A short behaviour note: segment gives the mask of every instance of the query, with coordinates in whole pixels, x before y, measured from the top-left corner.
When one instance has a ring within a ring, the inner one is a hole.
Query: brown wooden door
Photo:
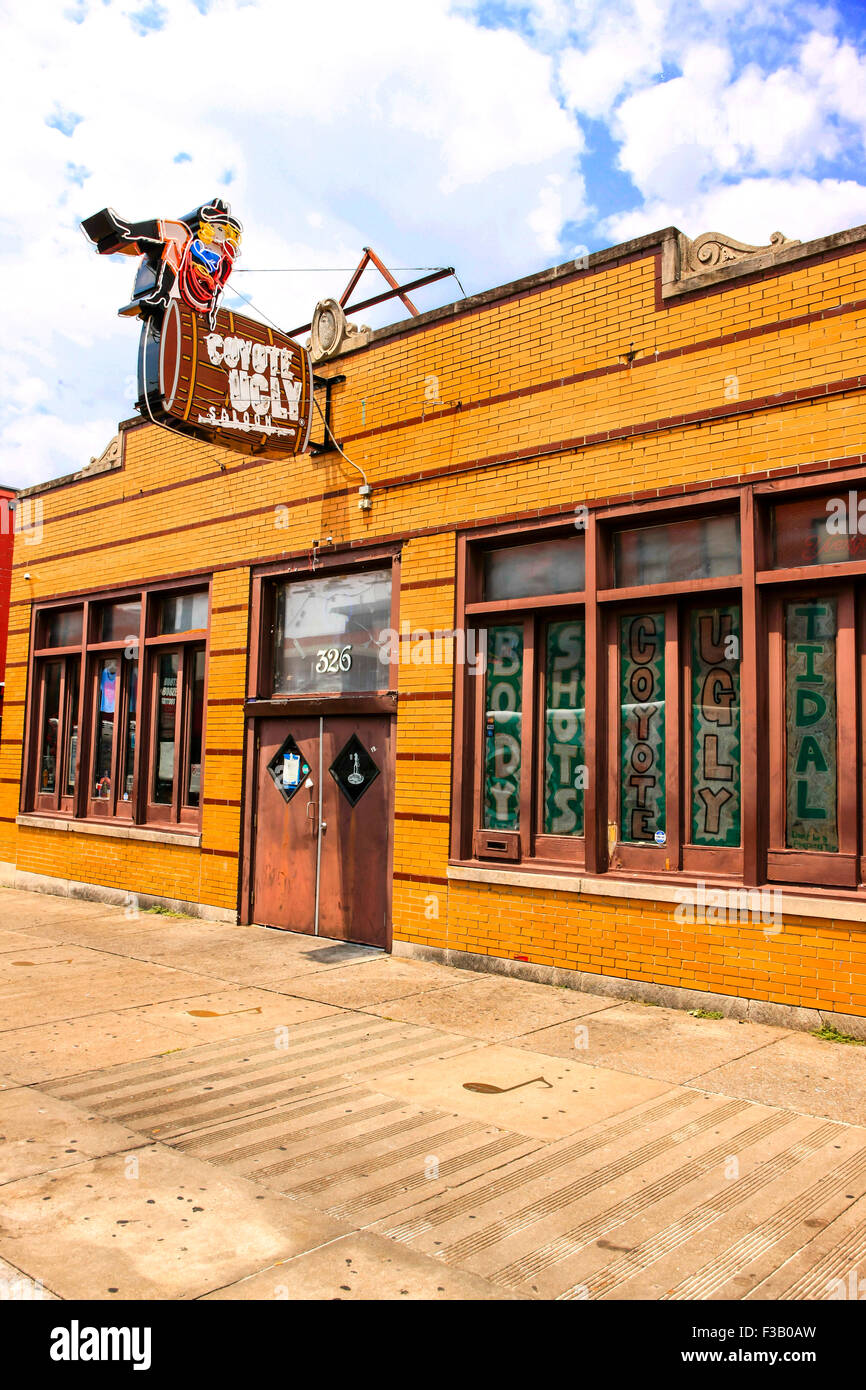
[[[262,720],[259,727],[256,802],[254,814],[254,878],[253,921],[263,924],[311,934],[315,928],[319,788],[318,781],[319,718],[308,718]],[[302,755],[298,789],[282,787],[282,757],[296,750]],[[307,789],[306,780],[314,783]]]
[[[387,717],[343,714],[339,716],[268,719],[260,722],[253,845],[253,920],[262,924],[385,948],[389,945],[389,900],[392,764],[391,720]],[[301,757],[299,786],[284,786],[283,768],[285,756]]]
[[[362,943],[384,948],[388,946],[388,902],[391,805],[391,722],[389,717],[338,715],[324,720],[322,748],[323,758],[322,844],[319,883],[319,934],[331,938]]]

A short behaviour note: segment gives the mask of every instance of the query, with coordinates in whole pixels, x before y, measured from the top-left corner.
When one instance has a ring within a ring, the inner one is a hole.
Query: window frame
[[[767,857],[767,881],[857,889],[860,881],[860,864],[856,780],[843,777],[843,746],[857,747],[857,678],[855,657],[857,632],[857,590],[854,582],[824,582],[812,590],[801,582],[778,587],[766,602],[767,652],[769,692],[769,827]],[[812,598],[818,589],[823,597],[835,597],[837,605],[835,652],[836,698],[836,803],[838,851],[820,851],[791,848],[786,845],[787,743],[785,654],[785,607],[788,602]]]
[[[840,468],[776,479],[726,480],[723,485],[665,489],[664,497],[587,502],[585,590],[581,596],[586,636],[585,755],[589,778],[585,801],[584,873],[673,882],[711,879],[749,887],[798,884],[806,894],[866,894],[866,559],[772,569],[772,505],[801,497],[844,496],[852,489],[866,497],[862,469]],[[776,727],[785,714],[778,704],[781,688],[778,616],[785,593],[832,593],[849,594],[847,613],[838,619],[837,673],[839,852],[787,851],[779,855],[779,808],[771,809],[771,794],[778,802],[784,765]],[[691,845],[691,609],[737,603],[740,611],[740,846]],[[618,761],[618,612],[644,610],[666,613],[666,698],[677,701],[676,719],[666,715],[666,844],[661,848],[623,845],[607,836],[619,814]],[[612,531],[732,511],[739,512],[741,574],[623,589],[614,587]],[[519,614],[545,607],[551,620],[577,596],[561,595],[486,603],[480,599],[477,554],[485,547],[540,540],[574,523],[571,507],[541,519],[525,517],[457,532],[456,624],[514,620]],[[454,685],[454,765],[466,771],[452,779],[451,864],[495,868],[477,846],[479,762],[477,702],[469,673],[457,670]],[[537,720],[533,727],[533,752],[523,757],[533,779],[533,846],[522,835],[513,866],[530,871],[550,870],[551,858],[539,856],[536,816],[543,774],[543,746]],[[541,671],[536,667],[532,708],[539,711]],[[581,867],[565,858],[564,873]],[[672,798],[677,803],[676,821],[671,821]],[[672,614],[677,621],[671,653]]]
[[[42,810],[51,813],[60,809],[64,800],[72,800],[63,791],[65,772],[69,710],[72,695],[69,674],[70,665],[77,659],[73,653],[41,658],[37,667],[38,691],[35,736],[35,757],[33,773],[34,800]],[[53,665],[59,666],[58,711],[55,758],[55,783],[53,792],[42,791],[39,785],[45,736],[46,694],[49,668]]]
[[[168,583],[164,580],[90,594],[82,598],[36,603],[31,611],[31,641],[20,812],[99,824],[148,827],[196,832],[201,826],[201,793],[198,808],[187,805],[189,772],[184,764],[184,784],[168,809],[169,814],[154,814],[147,795],[151,761],[151,726],[148,699],[154,653],[170,645],[186,654],[204,650],[201,782],[203,788],[211,623],[211,576],[197,576]],[[41,754],[45,664],[55,658],[64,660],[64,685],[58,740],[58,769],[55,794],[38,793],[38,767]],[[115,700],[110,796],[104,801],[91,795],[97,750],[96,731],[99,714],[97,685],[100,662],[113,657],[119,661],[119,674]],[[161,599],[200,591],[207,595],[207,627],[163,636],[157,631]],[[74,647],[50,647],[37,644],[46,615],[72,607],[82,609],[81,642]],[[96,640],[99,613],[106,604],[141,601],[138,631],[110,641]],[[79,663],[78,696],[78,741],[73,795],[62,795],[73,697],[65,673],[76,658]],[[137,710],[132,788],[128,802],[122,799],[118,773],[126,756],[131,678],[133,666],[137,664]]]
[[[189,752],[191,743],[195,656],[206,647],[197,638],[168,641],[161,639],[150,648],[148,654],[148,684],[146,688],[147,707],[149,711],[147,745],[147,781],[142,793],[145,804],[147,824],[197,825],[200,818],[200,806],[191,806],[188,801],[190,774]],[[156,750],[159,744],[158,728],[159,678],[161,659],[168,655],[178,655],[174,724],[174,771],[171,802],[156,802],[153,798],[156,768]],[[202,747],[201,781],[203,785],[204,746]]]
[[[672,863],[679,868],[681,848],[680,823],[680,765],[677,753],[677,737],[680,721],[680,675],[677,659],[679,647],[678,606],[673,598],[658,602],[649,595],[643,600],[608,606],[605,617],[608,705],[607,735],[608,741],[608,769],[607,792],[610,868],[629,871],[668,870]],[[644,845],[622,840],[621,805],[621,645],[620,632],[622,618],[641,616],[655,610],[664,616],[664,683],[665,705],[664,747],[665,757],[665,842],[661,845]]]
[[[682,830],[680,850],[682,870],[706,874],[730,874],[739,879],[744,877],[746,832],[744,788],[747,770],[744,752],[745,707],[745,670],[744,607],[742,591],[739,587],[714,591],[710,595],[680,600],[679,654],[681,713],[681,771],[682,801],[680,823]],[[740,728],[739,790],[740,800],[740,845],[696,845],[691,839],[693,730],[691,714],[692,704],[692,653],[690,619],[693,611],[714,604],[739,607],[740,619],[740,695],[739,706]]]
[[[533,656],[538,652],[540,658],[535,661],[535,717],[532,730],[535,771],[533,794],[535,799],[531,822],[532,858],[540,863],[568,865],[583,869],[586,864],[587,808],[587,788],[583,788],[583,834],[559,835],[543,830],[546,771],[547,630],[553,622],[582,621],[584,632],[584,766],[588,765],[586,759],[586,685],[587,657],[585,604],[574,608],[556,609],[553,614],[536,614]]]
[[[488,863],[493,859],[529,862],[540,867],[582,869],[586,866],[586,845],[589,810],[588,788],[584,790],[584,834],[558,836],[543,832],[543,792],[545,772],[545,636],[548,623],[572,618],[584,621],[585,741],[588,725],[588,647],[585,604],[586,588],[569,593],[506,599],[483,598],[484,552],[507,546],[512,535],[525,545],[582,534],[585,548],[584,569],[586,577],[588,562],[585,532],[559,517],[546,522],[528,522],[509,528],[491,527],[471,536],[458,536],[458,621],[467,626],[523,625],[522,728],[519,830],[500,831],[483,826],[484,742],[486,675],[455,672],[455,728],[463,731],[458,743],[455,737],[455,763],[469,763],[473,775],[463,779],[463,807],[452,840],[472,851],[463,858]],[[467,835],[467,811],[472,831]]]
[[[25,774],[22,780],[22,796],[25,804],[39,813],[51,815],[72,814],[76,801],[80,767],[82,696],[81,676],[87,615],[87,604],[80,599],[59,604],[35,606],[31,618],[31,639],[25,748]],[[61,663],[61,676],[54,792],[46,793],[39,790],[39,776],[43,745],[45,698],[45,671],[52,662]],[[42,625],[46,612],[81,610],[81,639],[77,644],[50,646],[41,643]],[[70,795],[63,791],[66,769],[67,734],[73,694],[69,677],[70,666],[78,660],[78,722],[79,742],[77,749],[74,793]]]
[[[89,648],[87,654],[88,672],[86,676],[90,715],[86,747],[88,772],[86,787],[82,792],[86,819],[133,820],[135,785],[134,779],[132,796],[128,802],[118,798],[120,790],[118,770],[125,751],[125,741],[132,662],[124,660],[124,648],[105,649],[101,646],[95,651]],[[109,794],[107,798],[99,798],[94,795],[95,766],[97,757],[97,727],[101,712],[99,708],[99,671],[103,661],[116,660],[118,675],[116,683]]]
[[[395,712],[400,663],[397,653],[389,666],[382,665],[383,678],[374,692],[323,692],[275,693],[273,659],[276,627],[276,590],[280,584],[369,570],[388,571],[391,576],[391,601],[390,624],[393,631],[399,632],[401,544],[394,543],[366,548],[362,551],[336,548],[323,554],[305,555],[257,566],[252,575],[249,660],[248,665],[246,709],[248,714],[262,713],[294,707],[315,710],[326,708],[333,711],[341,708],[391,713]]]

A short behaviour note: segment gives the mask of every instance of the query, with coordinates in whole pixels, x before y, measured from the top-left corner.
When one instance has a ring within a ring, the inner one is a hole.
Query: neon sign
[[[144,417],[176,433],[250,454],[284,459],[307,448],[312,413],[312,374],[309,355],[299,343],[258,321],[220,309],[220,300],[241,245],[242,227],[223,200],[217,198],[179,219],[127,222],[107,207],[81,223],[86,236],[101,255],[120,254],[141,257],[131,300],[118,314],[141,319],[137,408]]]
[[[119,253],[143,258],[137,274],[131,302],[118,311],[123,317],[161,318],[171,299],[177,296],[195,312],[206,316],[213,327],[221,295],[240,247],[242,227],[223,200],[215,199],[175,221],[158,219],[129,223],[107,208],[84,220],[81,227],[100,255]]]

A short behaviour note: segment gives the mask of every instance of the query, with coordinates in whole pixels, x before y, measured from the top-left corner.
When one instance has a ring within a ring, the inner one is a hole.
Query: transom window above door
[[[389,688],[392,584],[390,568],[277,582],[273,587],[273,645],[270,669],[274,696],[376,692]]]

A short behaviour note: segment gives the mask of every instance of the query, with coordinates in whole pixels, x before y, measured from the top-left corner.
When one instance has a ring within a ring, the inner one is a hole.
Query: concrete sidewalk
[[[254,927],[227,926],[0,889],[0,1282],[6,1297],[189,1299],[830,1298],[866,1270],[866,1049],[764,1025],[712,1018],[389,957],[368,950]]]

